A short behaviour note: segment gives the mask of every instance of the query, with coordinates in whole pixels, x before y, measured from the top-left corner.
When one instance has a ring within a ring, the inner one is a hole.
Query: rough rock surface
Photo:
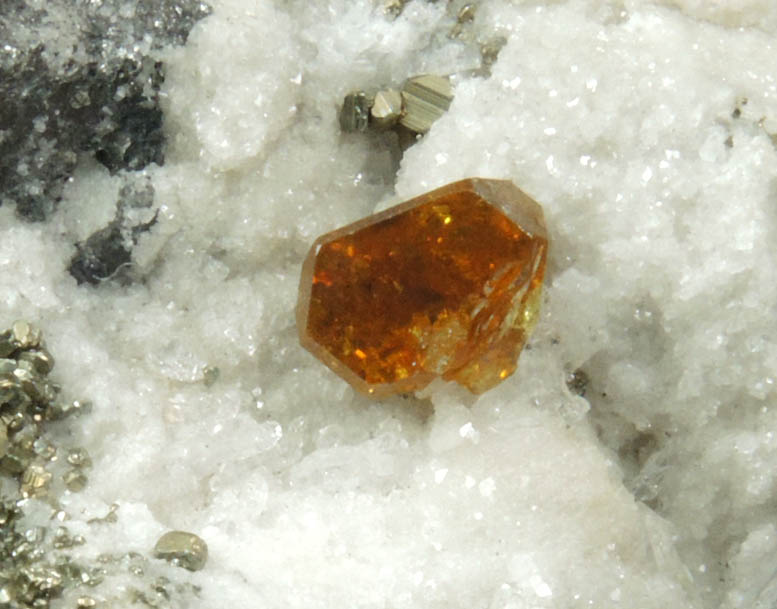
[[[94,463],[85,489],[60,498],[73,530],[88,540],[75,553],[84,565],[117,548],[148,556],[163,531],[183,529],[208,544],[208,563],[196,573],[161,564],[173,586],[189,584],[177,601],[182,606],[512,608],[751,609],[774,606],[777,596],[774,510],[777,464],[775,181],[777,173],[777,8],[771,0],[669,1],[476,2],[472,21],[456,23],[462,2],[410,1],[386,15],[383,0],[219,0],[185,39],[135,4],[93,2],[21,26],[12,16],[57,12],[36,2],[2,4],[4,48],[2,85],[39,102],[10,106],[20,126],[3,119],[0,227],[0,327],[22,316],[43,327],[63,388],[94,403],[93,415],[60,432],[87,449]],[[445,183],[473,176],[510,179],[544,206],[550,244],[541,317],[515,376],[476,399],[442,382],[420,395],[374,403],[356,393],[298,345],[293,315],[301,262],[316,236]],[[388,135],[340,132],[337,106],[352,89],[378,90],[422,73],[453,74],[455,97],[447,113],[398,160]],[[133,282],[78,283],[68,270],[79,249],[108,225],[130,254]],[[88,89],[89,103],[79,110],[58,87],[70,53],[75,55],[73,83]],[[119,205],[121,187],[147,181],[155,193],[152,207]],[[115,598],[137,576],[127,574],[88,591],[123,607],[131,601]],[[157,126],[160,110],[165,166],[155,164]],[[487,73],[480,69],[483,46],[498,50]],[[116,522],[88,523],[117,503]],[[123,57],[113,34],[140,47]],[[50,511],[42,508],[26,518],[48,526]],[[72,607],[83,590],[69,590],[62,602]],[[115,99],[126,77],[130,104]],[[94,23],[98,33],[90,39],[81,23]],[[164,62],[164,82],[156,80],[156,61]],[[103,107],[128,120],[105,119]]]

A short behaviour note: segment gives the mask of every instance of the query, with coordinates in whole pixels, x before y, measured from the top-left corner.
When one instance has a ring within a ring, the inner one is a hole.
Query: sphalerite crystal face
[[[482,393],[515,372],[518,357],[537,319],[548,244],[543,214],[539,205],[509,181],[472,178],[453,183],[318,238],[303,265],[296,320],[302,345],[360,391],[378,397],[421,389],[437,376],[462,384],[475,393]]]

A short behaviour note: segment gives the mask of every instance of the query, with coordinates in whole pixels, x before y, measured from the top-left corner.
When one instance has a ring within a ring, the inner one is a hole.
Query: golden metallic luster
[[[208,550],[206,542],[195,534],[183,531],[169,531],[161,536],[154,547],[154,556],[168,561],[191,571],[196,571],[201,569],[205,566],[208,555]]]
[[[79,469],[71,469],[63,475],[63,480],[67,489],[71,492],[76,493],[84,489],[88,481],[86,475]]]
[[[425,74],[409,78],[404,84],[401,91],[402,101],[402,115],[399,120],[400,124],[414,132],[422,134],[428,132],[434,122],[438,119],[448,110],[453,99],[453,91],[448,77],[431,74]]]
[[[473,178],[450,184],[318,238],[303,265],[297,314],[297,323],[301,344],[362,393],[377,397],[421,389],[437,376],[455,381],[480,394],[514,373],[519,355],[537,319],[548,244],[542,209],[538,204],[509,181]]]
[[[41,497],[46,494],[53,475],[46,470],[44,466],[36,463],[28,466],[21,476],[20,485],[20,491],[23,498],[36,497]]]
[[[370,119],[372,124],[379,129],[387,129],[395,125],[402,113],[402,98],[400,92],[393,89],[386,89],[376,93],[373,104],[370,110]]]
[[[10,329],[0,333],[0,357],[4,358],[19,350],[31,349],[39,346],[41,339],[41,332],[37,327],[23,320],[16,320],[12,325]]]

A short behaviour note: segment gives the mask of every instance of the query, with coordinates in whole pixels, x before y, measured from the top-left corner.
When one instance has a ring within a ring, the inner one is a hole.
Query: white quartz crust
[[[70,396],[94,401],[94,414],[52,430],[58,444],[85,446],[95,462],[85,491],[61,497],[74,529],[88,538],[76,554],[85,561],[104,551],[150,551],[164,529],[196,532],[209,546],[208,564],[198,574],[159,565],[167,577],[201,586],[200,595],[173,598],[181,607],[531,609],[576,607],[662,609],[771,607],[777,598],[777,534],[774,519],[777,461],[777,233],[777,44],[777,9],[771,0],[626,2],[583,0],[536,2],[480,1],[462,40],[446,37],[455,22],[444,2],[411,1],[397,20],[387,19],[378,0],[213,1],[214,13],[195,26],[185,47],[165,51],[164,109],[169,146],[164,167],[148,167],[160,219],[132,252],[136,272],[146,280],[130,285],[77,286],[66,270],[74,245],[112,217],[120,181],[86,158],[66,190],[66,198],[49,224],[27,224],[0,207],[0,326],[20,317],[39,323],[57,362],[54,374]],[[299,346],[293,317],[301,261],[315,236],[441,184],[472,176],[510,179],[544,205],[551,245],[542,318],[515,375],[478,399],[440,382],[416,398],[373,403],[355,392]],[[339,133],[337,103],[352,88],[399,85],[408,75],[458,73],[451,110],[405,155],[393,184],[390,153],[377,137]],[[497,36],[507,39],[489,78],[470,74],[479,64],[479,43]],[[123,581],[111,578],[89,594],[123,605]],[[591,379],[584,398],[569,392],[564,377],[581,366]],[[85,525],[114,502],[120,505],[115,525]],[[220,368],[220,378],[209,389],[202,381],[206,364]]]

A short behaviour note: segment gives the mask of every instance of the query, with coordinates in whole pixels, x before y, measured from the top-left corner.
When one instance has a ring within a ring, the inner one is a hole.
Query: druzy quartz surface
[[[547,237],[541,207],[510,181],[473,178],[455,182],[323,236],[313,246],[303,267],[297,323],[302,344],[360,391],[377,397],[421,389],[437,376],[460,383],[477,394],[491,388],[514,372],[520,351],[536,321],[547,252]]]

